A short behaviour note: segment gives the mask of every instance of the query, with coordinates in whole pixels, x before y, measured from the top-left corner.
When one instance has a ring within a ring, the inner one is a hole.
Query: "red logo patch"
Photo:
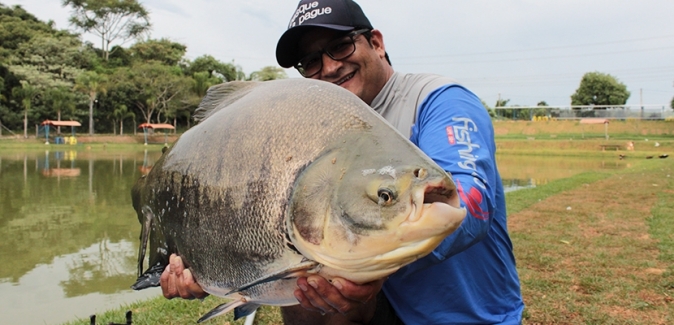
[[[448,142],[452,145],[454,145],[456,142],[454,134],[454,131],[452,126],[447,126],[446,129],[447,136],[448,138]]]
[[[481,193],[478,189],[474,187],[466,194],[463,189],[459,181],[456,179],[457,189],[459,194],[464,203],[466,204],[467,208],[473,217],[482,220],[487,220],[489,217],[488,212],[483,210],[480,205],[483,201],[483,197]]]

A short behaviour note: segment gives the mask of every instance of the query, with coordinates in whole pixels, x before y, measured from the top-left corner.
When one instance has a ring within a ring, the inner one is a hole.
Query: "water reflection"
[[[131,292],[128,286],[134,282],[136,269],[135,262],[138,242],[139,226],[136,215],[131,206],[130,191],[133,184],[141,174],[141,169],[151,166],[161,154],[159,149],[154,152],[125,153],[62,151],[46,151],[15,154],[0,153],[0,237],[0,258],[6,262],[0,270],[0,312],[4,320],[19,324],[54,324],[102,311],[106,307],[112,307],[130,299],[136,300],[158,292],[154,289],[147,292]]]
[[[536,187],[537,180],[533,179],[502,179],[503,187],[504,185],[504,189],[505,193],[518,190],[523,189]]]
[[[506,192],[527,188],[531,188],[543,185],[555,180],[570,177],[583,172],[601,170],[615,170],[624,168],[630,165],[623,160],[601,157],[563,157],[535,156],[503,155],[497,155],[497,164],[502,177],[502,181]]]

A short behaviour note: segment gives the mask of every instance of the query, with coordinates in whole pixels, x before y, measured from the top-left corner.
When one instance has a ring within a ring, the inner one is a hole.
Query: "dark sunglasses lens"
[[[326,49],[326,51],[332,59],[337,60],[341,60],[349,56],[355,52],[355,45],[353,39],[349,37],[331,46],[330,48]]]
[[[323,55],[320,53],[314,53],[307,56],[300,60],[300,61],[296,67],[301,74],[305,77],[311,76],[317,73],[321,69],[322,63],[321,56]]]

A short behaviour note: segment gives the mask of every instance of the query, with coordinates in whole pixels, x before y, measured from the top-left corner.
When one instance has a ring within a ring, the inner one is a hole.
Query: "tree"
[[[190,80],[182,75],[182,71],[176,66],[167,66],[155,61],[148,62],[139,62],[128,68],[118,69],[113,76],[115,85],[115,91],[119,93],[123,93],[127,94],[129,100],[141,113],[147,123],[151,123],[155,116],[159,123],[162,113],[166,113],[177,104],[175,101],[185,95],[189,91],[190,85]]]
[[[93,106],[99,93],[105,93],[107,89],[105,83],[108,78],[93,71],[87,71],[81,74],[77,77],[74,89],[87,95],[89,100],[89,135],[93,135],[94,133]]]
[[[547,102],[545,101],[541,101],[537,103],[538,108],[534,109],[532,113],[532,117],[539,117],[548,116],[550,115],[549,110],[547,107],[549,106]]]
[[[509,101],[509,99],[501,99],[499,98],[495,104],[495,107],[505,107]]]
[[[279,67],[275,66],[267,66],[262,68],[262,69],[258,71],[252,72],[248,79],[248,80],[261,81],[266,81],[270,80],[283,79],[287,78],[287,75],[284,70]]]
[[[150,30],[149,13],[137,0],[62,0],[63,7],[70,6],[73,10],[72,15],[69,20],[72,25],[85,32],[92,33],[101,38],[101,48],[103,52],[103,57],[106,62],[109,58],[111,42],[112,43],[118,40],[123,43],[131,39],[140,37]]]
[[[670,106],[673,110],[674,108],[674,98],[673,96]]]
[[[57,114],[57,120],[60,121],[61,119],[61,114],[62,110],[66,110],[70,112],[74,111],[75,103],[75,99],[72,92],[68,89],[64,87],[57,87],[48,89],[45,94],[45,102],[51,105],[51,107]],[[61,134],[60,133],[60,125],[57,129],[57,133]]]
[[[186,53],[186,46],[166,39],[161,39],[159,40],[148,40],[143,42],[139,42],[130,47],[128,51],[131,56],[134,60],[147,61],[157,61],[170,66],[177,65]]]
[[[17,5],[10,8],[0,3],[0,47],[4,50],[15,50],[20,44],[28,41],[36,35],[50,34],[54,34],[54,30],[51,26],[40,21],[33,15],[25,11],[21,6]]]
[[[503,99],[499,98],[496,102],[494,107],[494,111],[497,116],[500,114],[501,117],[510,118],[514,117],[513,116],[513,110],[511,109],[503,109],[503,107],[505,107],[509,101],[509,99]],[[498,107],[502,108],[497,111],[496,112],[496,108],[500,108]]]
[[[589,72],[584,75],[577,90],[571,97],[571,105],[624,105],[629,97],[630,93],[624,84],[620,82],[614,77],[608,74],[597,72]]]
[[[214,76],[224,81],[241,80],[239,73],[240,71],[239,67],[229,63],[223,63],[209,55],[204,55],[199,57],[198,57],[192,62],[188,62],[184,69],[185,75],[191,76],[199,72],[206,72],[210,76]]]
[[[116,109],[113,112],[113,123],[115,123],[115,125],[118,120],[119,121],[120,135],[123,135],[123,122],[127,117],[135,119],[135,114],[132,112],[128,111],[128,109],[126,105],[122,104],[123,105],[118,105]],[[114,124],[113,126],[113,134],[114,132]]]
[[[24,120],[23,118],[24,126],[24,138],[28,138],[27,132],[28,120],[28,113],[31,108],[33,100],[37,97],[39,93],[37,88],[33,87],[29,83],[25,81],[21,83],[21,87],[16,87],[12,89],[12,96],[20,101],[24,111]]]
[[[198,97],[198,101],[205,96],[208,89],[213,85],[221,83],[222,81],[221,79],[214,77],[207,72],[196,72],[192,77],[193,80],[191,90],[194,95]]]
[[[73,87],[74,79],[86,69],[92,67],[96,59],[93,52],[82,45],[81,41],[77,37],[70,35],[58,35],[37,34],[27,41],[18,44],[16,49],[10,52],[6,61],[8,70],[23,80],[27,80],[32,86],[43,89],[58,87]]]
[[[490,116],[492,119],[496,118],[496,115],[493,109],[490,107],[488,105],[484,100],[480,99],[481,102],[483,106],[488,112]]]
[[[6,99],[2,93],[0,92],[0,113],[4,113],[5,108],[1,105]],[[4,77],[3,79],[0,75],[0,91],[5,90],[4,89]],[[0,118],[0,136],[2,135],[3,130],[2,118]],[[1,117],[5,114],[0,114],[0,117]]]

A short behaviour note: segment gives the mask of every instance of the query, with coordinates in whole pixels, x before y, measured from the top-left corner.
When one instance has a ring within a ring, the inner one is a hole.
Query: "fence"
[[[615,106],[598,105],[594,106],[538,106],[516,107],[495,107],[494,112],[497,118],[501,119],[524,120],[533,120],[566,119],[599,118],[623,120],[628,119],[655,120],[667,120],[674,119],[674,109],[664,105],[627,105]]]

